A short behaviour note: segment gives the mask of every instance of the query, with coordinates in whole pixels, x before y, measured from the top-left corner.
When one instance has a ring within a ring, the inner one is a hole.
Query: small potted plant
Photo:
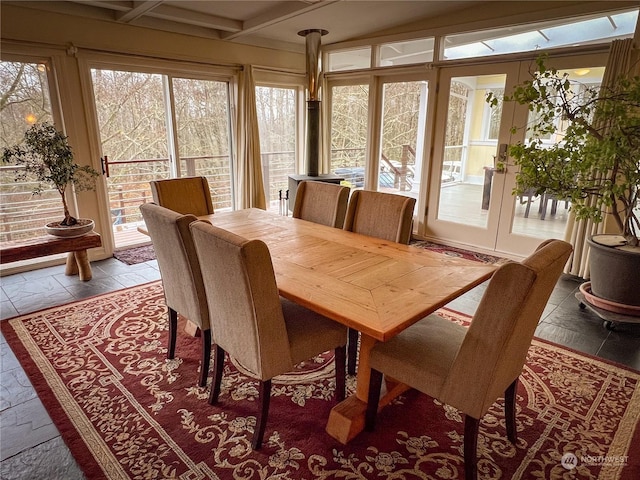
[[[638,212],[640,189],[640,77],[621,76],[611,85],[600,88],[581,85],[555,69],[546,67],[546,56],[541,56],[536,60],[537,68],[530,79],[517,86],[504,100],[528,105],[533,119],[527,126],[527,141],[510,146],[509,153],[519,167],[514,194],[522,194],[528,189],[534,189],[537,194],[545,194],[568,200],[577,219],[590,219],[597,223],[603,221],[605,215],[611,216],[619,233],[612,238],[600,235],[589,240],[590,250],[591,289],[596,296],[625,305],[640,305],[640,248],[638,242],[640,223]],[[551,143],[545,140],[549,135],[560,132],[561,142]],[[486,101],[495,105],[498,99],[490,96]],[[600,246],[601,239],[608,246]]]
[[[48,233],[64,236],[76,236],[83,233],[87,233],[93,229],[93,221],[88,219],[76,219],[70,214],[66,197],[67,188],[71,185],[78,191],[93,190],[98,172],[88,165],[80,166],[74,162],[72,150],[65,135],[59,132],[52,124],[46,123],[35,124],[25,132],[23,142],[14,146],[3,149],[1,162],[24,167],[16,172],[15,181],[38,181],[32,193],[37,196],[48,186],[53,185],[61,196],[64,213],[64,217],[61,221],[48,224],[45,228]]]

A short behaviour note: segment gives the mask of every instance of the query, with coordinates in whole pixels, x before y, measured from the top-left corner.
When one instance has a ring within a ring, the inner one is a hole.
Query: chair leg
[[[214,365],[214,376],[212,382],[209,400],[209,404],[213,405],[217,403],[221,387],[221,382],[223,373],[225,356],[225,352],[222,348],[215,344],[213,361]]]
[[[347,371],[349,375],[355,375],[356,371],[357,356],[358,344],[359,333],[356,329],[348,328],[348,341],[347,364]]]
[[[464,447],[465,479],[466,480],[477,480],[477,441],[479,426],[479,419],[476,419],[468,415],[465,415]]]
[[[375,429],[375,425],[378,408],[383,375],[381,372],[371,368],[367,407],[365,417],[365,430],[372,431]]]
[[[169,328],[168,348],[167,355],[167,359],[173,359],[175,356],[175,352],[177,333],[177,329],[178,315],[176,311],[168,306]]]
[[[336,382],[336,400],[339,402],[345,399],[346,395],[346,346],[342,346],[335,349],[335,360]]]
[[[532,198],[530,194],[527,198],[527,204],[525,209],[524,218],[528,218],[532,201]]]
[[[259,396],[260,409],[257,416],[255,429],[252,441],[252,448],[256,450],[260,449],[262,444],[269,409],[271,385],[271,380],[260,381]]]
[[[541,214],[540,218],[541,220],[545,220],[547,207],[548,206],[549,198],[550,200],[549,195],[545,194],[543,194],[541,201]]]
[[[211,329],[202,331],[201,340],[201,369],[199,381],[199,386],[202,387],[206,386],[210,362],[211,346]]]
[[[511,443],[515,444],[517,439],[516,416],[516,397],[518,382],[519,378],[516,378],[505,391],[505,415],[507,436]]]

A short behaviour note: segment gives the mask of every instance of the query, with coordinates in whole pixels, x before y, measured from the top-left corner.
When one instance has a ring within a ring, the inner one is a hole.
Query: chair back
[[[139,206],[154,247],[162,280],[167,306],[180,313],[194,323],[204,331],[210,328],[208,304],[206,302],[204,285],[202,276],[189,226],[193,222],[198,219],[193,215],[183,215],[152,203],[146,203]]]
[[[197,216],[213,214],[214,210],[210,191],[207,179],[204,177],[184,177],[181,178],[151,181],[150,184],[154,203],[161,206],[182,214],[191,214]]]
[[[249,240],[205,222],[196,222],[190,227],[201,266],[209,307],[216,313],[211,317],[213,337],[213,342],[251,371],[261,380],[267,380],[274,376],[293,369],[287,333],[270,253],[265,243],[260,240]]]
[[[371,236],[403,244],[408,244],[411,237],[413,213],[416,200],[410,197],[373,191],[355,190],[351,194],[344,226],[344,230]]]
[[[535,330],[554,287],[572,251],[571,245],[561,240],[550,240],[542,243],[534,253],[520,263],[509,262],[501,266],[492,277],[473,318],[443,387],[441,400],[479,419],[497,399],[502,396],[509,385],[521,374]]]
[[[293,212],[293,217],[298,218],[316,223],[338,228],[342,228],[344,223],[350,191],[348,187],[325,182],[313,181],[301,181],[297,187]]]

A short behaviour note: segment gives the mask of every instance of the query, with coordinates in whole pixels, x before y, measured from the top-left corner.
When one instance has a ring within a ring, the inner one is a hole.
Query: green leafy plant
[[[582,85],[555,69],[546,67],[547,56],[540,56],[536,62],[537,70],[531,74],[532,78],[515,87],[511,95],[505,95],[504,100],[528,105],[533,119],[527,126],[527,141],[510,146],[509,153],[519,167],[514,194],[522,194],[528,189],[535,189],[536,194],[547,194],[569,200],[577,218],[601,222],[603,208],[612,216],[620,232],[630,245],[638,245],[640,226],[637,210],[640,191],[640,77],[619,77],[612,86],[599,88]],[[561,133],[562,140],[554,145],[544,140],[558,131],[559,121],[566,127]],[[487,102],[497,106],[496,96],[488,95]],[[513,127],[512,134],[519,128]]]
[[[30,181],[34,179],[38,182],[32,191],[33,195],[38,195],[49,186],[53,185],[61,195],[64,211],[64,218],[59,225],[68,226],[77,224],[77,219],[70,215],[66,197],[67,188],[72,184],[76,191],[93,190],[98,172],[89,166],[80,166],[74,162],[72,150],[65,135],[58,131],[53,125],[46,123],[32,125],[25,133],[23,142],[14,146],[3,149],[2,162],[23,167],[16,172],[15,181]]]

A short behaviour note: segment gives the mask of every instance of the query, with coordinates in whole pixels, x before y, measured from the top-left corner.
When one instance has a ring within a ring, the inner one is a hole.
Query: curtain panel
[[[565,234],[565,240],[572,244],[574,248],[573,254],[566,266],[564,272],[588,280],[590,276],[589,261],[589,250],[587,239],[594,235],[607,232],[607,220],[609,216],[605,214],[603,223],[595,223],[591,220],[577,220],[571,211]],[[633,62],[633,58],[638,56],[638,51],[633,49],[633,39],[625,39],[612,41],[602,83],[603,87],[612,85],[618,77],[632,74],[638,71],[638,64]]]
[[[237,208],[241,209],[248,208],[257,208],[266,209],[266,200],[263,182],[260,144],[255,95],[255,84],[253,76],[253,67],[246,64],[239,75],[238,90],[237,135],[238,182],[237,197]]]

